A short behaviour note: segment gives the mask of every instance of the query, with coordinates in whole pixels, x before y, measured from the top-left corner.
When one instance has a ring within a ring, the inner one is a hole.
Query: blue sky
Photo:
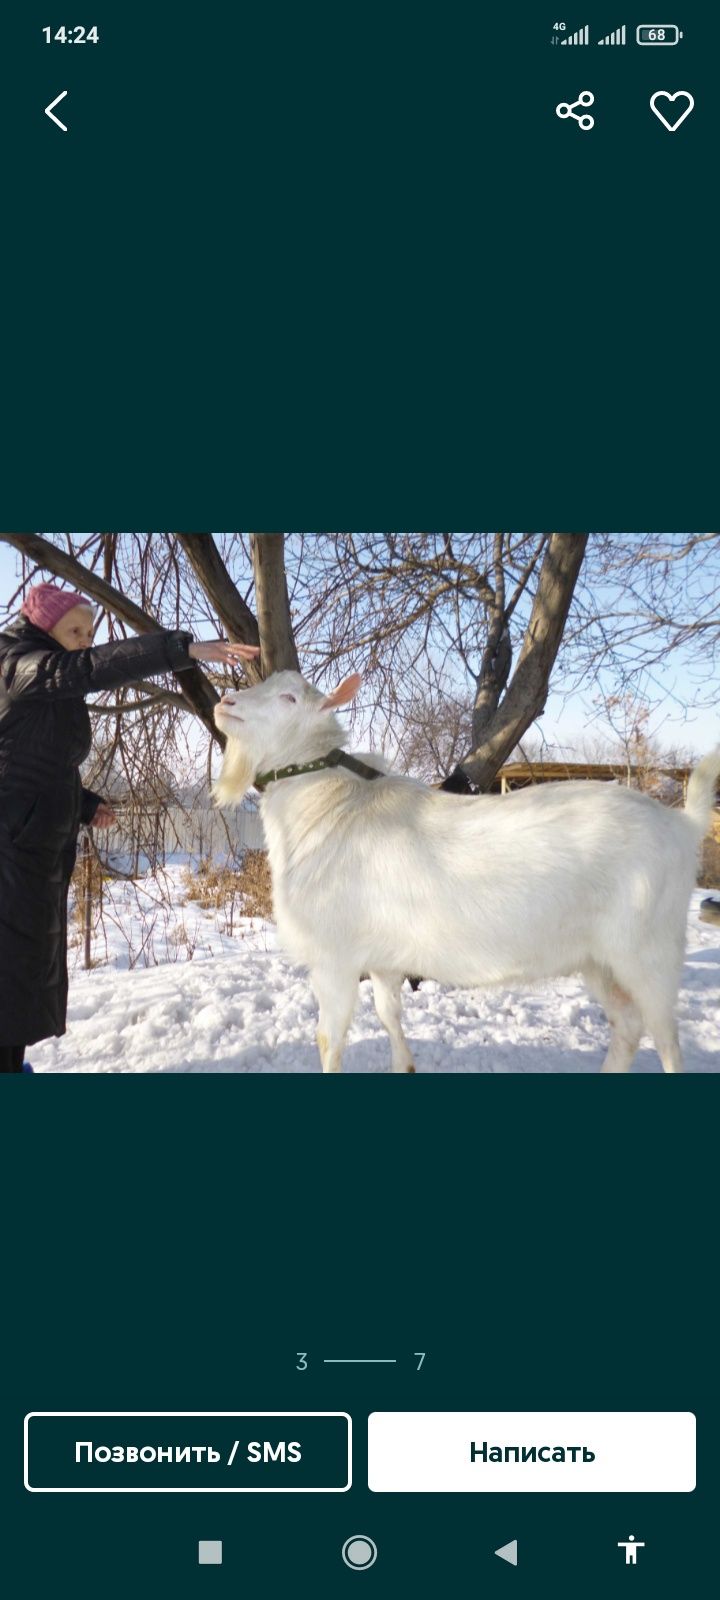
[[[681,745],[698,755],[720,744],[720,694],[717,705],[701,709],[688,709],[694,694],[696,671],[680,649],[654,670],[655,683],[651,686],[652,699],[665,697],[650,726],[665,745]],[[566,702],[559,692],[551,692],[541,724],[542,735],[549,745],[562,747],[565,752],[578,749],[587,734],[609,736],[610,729],[598,719],[591,692],[579,693]],[[17,583],[17,554],[13,548],[0,543],[0,605],[4,606]]]

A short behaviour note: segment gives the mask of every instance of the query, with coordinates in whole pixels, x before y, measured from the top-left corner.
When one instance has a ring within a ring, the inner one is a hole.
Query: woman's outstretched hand
[[[111,805],[105,802],[101,802],[91,820],[90,827],[108,828],[114,825],[117,820],[116,814]]]
[[[259,655],[261,647],[220,640],[194,642],[189,647],[189,654],[192,659],[233,665],[242,660],[251,660]]]

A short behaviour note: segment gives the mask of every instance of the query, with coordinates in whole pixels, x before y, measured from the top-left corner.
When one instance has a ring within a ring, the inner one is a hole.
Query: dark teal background
[[[198,5],[160,0],[94,5],[102,42],[95,48],[43,44],[48,7],[26,1],[6,10],[2,32],[5,73],[0,115],[3,149],[3,525],[8,528],[79,527],[418,527],[703,528],[716,520],[716,214],[720,13],[716,6],[684,0],[675,17],[686,35],[676,48],[552,48],[553,10],[530,0],[494,9],[471,0],[360,0]],[[690,88],[696,109],[676,134],[669,135],[648,109],[657,88]],[[596,126],[589,134],[557,118],[554,107],[584,88],[596,93]],[[599,39],[618,19],[598,6],[564,18]],[[42,112],[64,87],[65,135]],[[647,15],[625,13],[630,33]]]
[[[8,1594],[42,1596],[71,1581],[76,1600],[137,1595],[261,1592],[275,1597],[309,1589],[324,1600],[361,1581],[376,1595],[505,1594],[508,1583],[531,1595],[607,1597],[631,1589],[656,1600],[712,1593],[717,1496],[716,1077],[626,1077],[466,1077],[42,1077],[3,1083],[2,1175],[6,1296],[1,1461]],[[33,1409],[244,1409],[348,1409],[354,1420],[354,1486],[347,1494],[288,1496],[29,1496],[22,1487],[23,1415]],[[366,1420],[369,1410],[424,1409],[691,1409],[698,1416],[698,1488],[690,1495],[371,1495],[366,1486]],[[377,1539],[379,1560],[362,1580],[342,1566],[340,1545],[358,1531]],[[223,1538],[226,1560],[214,1577],[197,1566],[197,1539]],[[397,1367],[323,1368],[322,1357],[343,1355],[397,1356]],[[632,1532],[647,1544],[629,1581],[617,1542]],[[515,1573],[491,1553],[516,1536],[521,1564]],[[308,1371],[296,1371],[298,1350],[308,1351]],[[413,1351],[428,1352],[419,1373]]]

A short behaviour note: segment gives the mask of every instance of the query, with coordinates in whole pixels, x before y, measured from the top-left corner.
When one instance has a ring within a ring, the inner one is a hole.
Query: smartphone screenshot
[[[716,1245],[720,1038],[720,557],[716,481],[717,15],[700,3],[663,14],[417,4],[101,4],[85,14],[47,12],[32,1],[5,19],[2,106],[5,241],[0,519],[0,1199],[5,1220],[0,1449],[2,1593],[25,1600],[262,1594],[574,1597],[703,1597],[713,1589],[718,1426]]]

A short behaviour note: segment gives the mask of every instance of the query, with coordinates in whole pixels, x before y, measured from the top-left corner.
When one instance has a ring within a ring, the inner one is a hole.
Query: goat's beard
[[[239,740],[229,737],[226,744],[221,772],[211,791],[217,806],[239,805],[254,779],[256,768],[255,760],[249,750]]]

